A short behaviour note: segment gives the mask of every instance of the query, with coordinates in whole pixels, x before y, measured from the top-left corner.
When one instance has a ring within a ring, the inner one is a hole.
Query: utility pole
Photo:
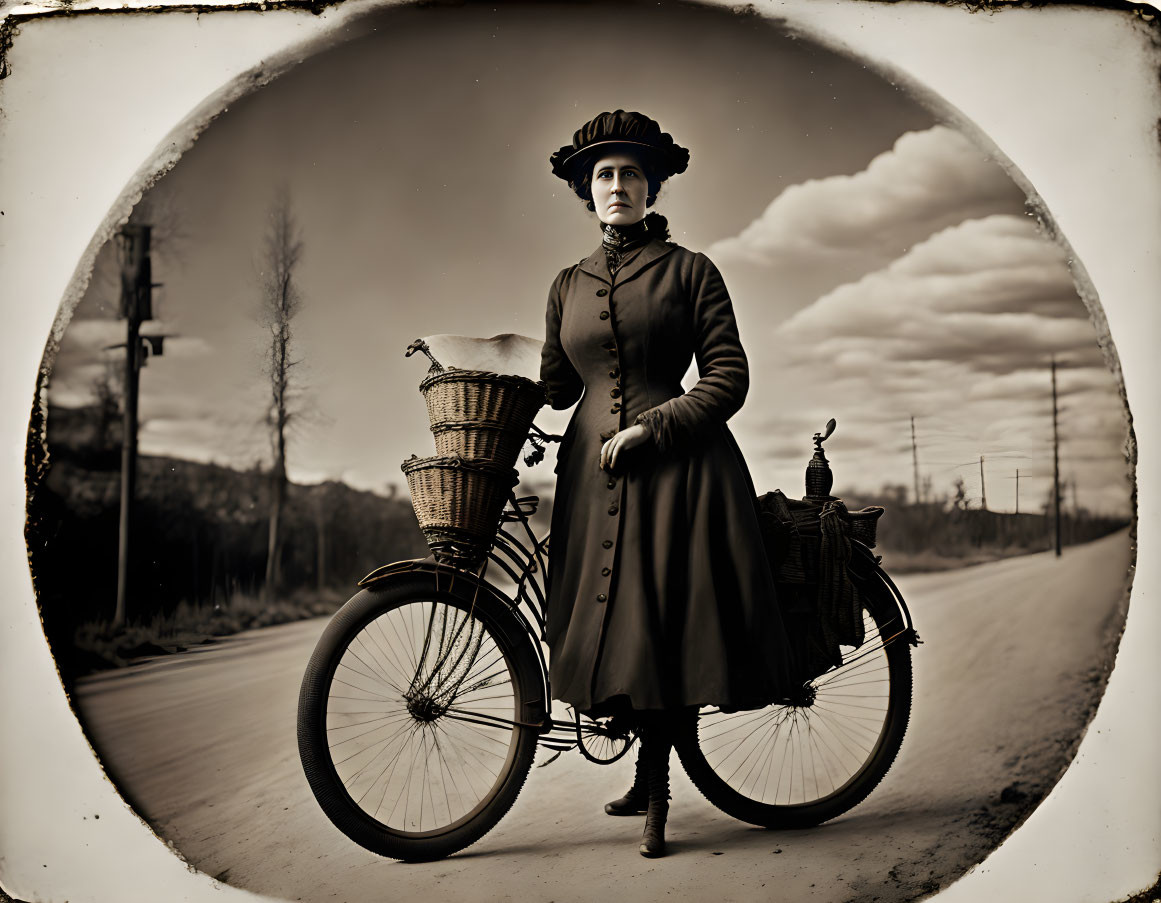
[[[914,499],[917,506],[921,501],[916,439],[915,428],[915,419],[913,415],[910,418],[911,436],[913,460]]]
[[[141,322],[153,319],[152,290],[160,284],[152,282],[150,251],[151,225],[127,224],[116,236],[121,273],[120,316],[127,321],[126,343],[109,348],[125,347],[124,407],[117,586],[113,628],[124,624],[127,613],[131,528],[136,483],[139,382],[141,368],[149,355],[160,356],[163,352],[164,335],[140,336]]]
[[[1019,515],[1019,470],[1017,467],[1015,477],[1016,481],[1015,488],[1015,514]]]
[[[1053,477],[1053,490],[1055,533],[1055,553],[1058,558],[1062,555],[1061,528],[1061,496],[1059,478],[1059,444],[1057,415],[1058,407],[1056,364],[1054,354],[1051,359],[1052,409],[1054,473]]]
[[[979,459],[981,486],[981,506],[982,510],[987,510],[986,493],[984,474],[984,457],[982,454]]]
[[[140,329],[141,321],[152,318],[151,303],[151,266],[149,252],[151,230],[149,226],[128,224],[117,235],[121,272],[120,314],[127,322],[124,386],[125,390],[116,604],[113,622],[114,627],[122,626],[126,617],[131,525],[136,476],[139,374],[143,356]]]

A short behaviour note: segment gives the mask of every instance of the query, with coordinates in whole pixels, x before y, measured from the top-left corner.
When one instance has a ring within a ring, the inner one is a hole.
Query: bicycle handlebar
[[[549,441],[562,442],[563,435],[550,434],[545,432],[533,423],[530,427],[529,439],[538,439],[542,441]]]
[[[527,442],[532,446],[532,450],[524,456],[525,465],[533,466],[543,460],[544,454],[544,446],[546,442],[561,442],[564,436],[546,433],[532,423]]]

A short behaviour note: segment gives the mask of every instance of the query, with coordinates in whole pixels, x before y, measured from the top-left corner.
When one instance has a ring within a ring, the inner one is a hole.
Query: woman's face
[[[647,210],[648,181],[639,160],[634,155],[623,153],[612,153],[597,160],[593,170],[591,186],[595,210],[602,223],[624,226],[639,222],[645,217]]]

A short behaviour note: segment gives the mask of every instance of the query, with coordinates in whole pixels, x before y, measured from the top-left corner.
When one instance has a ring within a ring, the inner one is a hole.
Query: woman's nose
[[[614,175],[611,187],[610,189],[612,193],[617,194],[621,193],[623,191],[623,187],[620,181],[618,176]]]

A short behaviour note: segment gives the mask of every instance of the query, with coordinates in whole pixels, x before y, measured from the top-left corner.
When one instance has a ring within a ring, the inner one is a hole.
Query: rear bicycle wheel
[[[352,840],[381,855],[413,862],[442,858],[478,840],[507,813],[527,777],[534,755],[544,705],[542,677],[526,628],[496,598],[462,580],[460,592],[434,589],[430,575],[402,574],[396,579],[358,593],[335,615],[311,657],[300,692],[298,719],[299,754],[314,796],[330,820]]]
[[[758,710],[723,713],[715,708],[703,709],[696,722],[675,744],[687,775],[709,801],[729,815],[749,823],[770,828],[800,828],[814,826],[842,814],[864,800],[887,773],[900,748],[909,721],[912,687],[909,632],[895,601],[879,596],[866,598],[864,611],[865,639],[859,648],[842,647],[844,664],[812,680],[800,705],[773,705]]]

